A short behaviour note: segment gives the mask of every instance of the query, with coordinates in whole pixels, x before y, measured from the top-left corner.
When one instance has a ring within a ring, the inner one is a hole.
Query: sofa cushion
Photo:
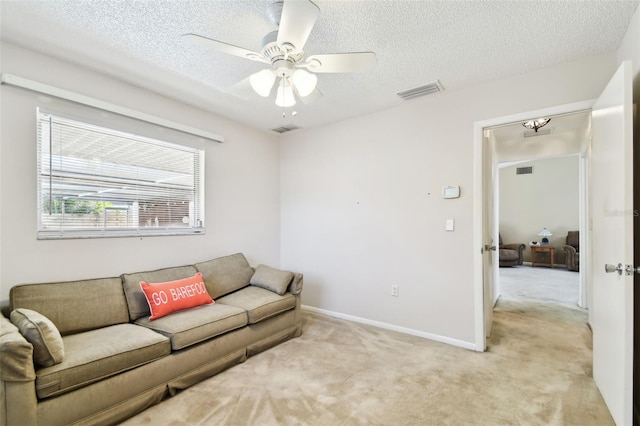
[[[213,304],[214,302],[208,293],[203,281],[201,273],[197,273],[192,277],[164,283],[149,283],[142,281],[140,284],[151,312],[150,320],[154,320],[170,314],[174,312],[207,304]]]
[[[212,298],[216,299],[237,290],[247,286],[254,272],[243,254],[239,253],[195,264],[198,271],[202,272],[205,283]]]
[[[63,337],[65,352],[65,358],[61,363],[50,367],[41,368],[36,371],[36,392],[39,399],[64,393],[147,363],[170,354],[171,350],[169,339],[149,329],[132,324],[119,324]]]
[[[270,290],[282,296],[286,291],[294,275],[292,272],[280,270],[264,265],[258,265],[250,281],[250,284]]]
[[[62,336],[74,333],[122,323],[129,323],[129,316],[121,279],[117,277],[113,278],[90,279],[77,281],[17,285],[10,289],[10,309],[27,308],[35,311],[45,316],[55,324]]]
[[[132,321],[144,316],[150,316],[150,310],[145,296],[140,286],[140,282],[144,281],[148,283],[173,281],[194,276],[198,271],[191,264],[186,266],[166,268],[152,271],[134,273],[122,274],[121,278],[122,280],[121,284],[124,288],[124,292],[128,307],[129,316]]]
[[[249,324],[254,324],[265,319],[287,310],[295,308],[296,303],[295,296],[289,293],[281,296],[269,290],[253,286],[249,286],[221,298],[217,299],[217,304],[225,304],[240,307],[247,311],[248,319]]]
[[[215,304],[205,305],[178,312],[166,317],[155,320],[151,320],[146,317],[139,318],[135,323],[153,330],[171,339],[171,346],[173,350],[179,350],[189,346],[243,326],[247,325],[247,315],[244,309],[228,305]]]
[[[12,323],[16,325],[22,334],[33,346],[33,361],[40,366],[48,367],[60,363],[64,358],[64,346],[60,333],[54,324],[47,318],[43,315],[35,311],[23,308],[13,310],[10,315]]]

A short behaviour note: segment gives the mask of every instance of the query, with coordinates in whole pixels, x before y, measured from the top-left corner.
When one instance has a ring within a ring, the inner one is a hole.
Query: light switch
[[[448,231],[454,231],[454,219],[446,219],[446,223],[445,230]]]

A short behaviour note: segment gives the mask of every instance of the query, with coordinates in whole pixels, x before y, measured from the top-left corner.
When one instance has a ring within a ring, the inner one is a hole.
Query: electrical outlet
[[[395,297],[398,297],[399,295],[399,286],[397,285],[392,285],[391,290],[391,295]]]

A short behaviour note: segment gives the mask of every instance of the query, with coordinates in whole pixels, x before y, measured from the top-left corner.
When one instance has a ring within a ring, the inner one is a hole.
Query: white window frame
[[[107,128],[37,109],[37,239],[58,239],[190,235],[205,234],[204,150]],[[169,158],[178,158],[185,167],[176,171]],[[100,147],[100,151],[88,157],[93,145],[83,144],[85,139]],[[65,211],[66,206],[75,206],[76,210],[71,212]],[[95,161],[105,165],[96,170]],[[115,149],[123,151],[127,154],[118,156]],[[75,146],[67,151],[65,146]],[[76,208],[82,203],[83,209]],[[112,219],[119,215],[120,220]]]

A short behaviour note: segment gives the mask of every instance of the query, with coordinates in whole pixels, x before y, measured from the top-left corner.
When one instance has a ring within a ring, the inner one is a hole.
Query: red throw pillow
[[[146,297],[151,313],[150,320],[154,320],[167,315],[173,312],[207,304],[215,303],[208,293],[201,273],[198,273],[192,277],[179,280],[162,283],[148,283],[141,280],[140,285]]]

